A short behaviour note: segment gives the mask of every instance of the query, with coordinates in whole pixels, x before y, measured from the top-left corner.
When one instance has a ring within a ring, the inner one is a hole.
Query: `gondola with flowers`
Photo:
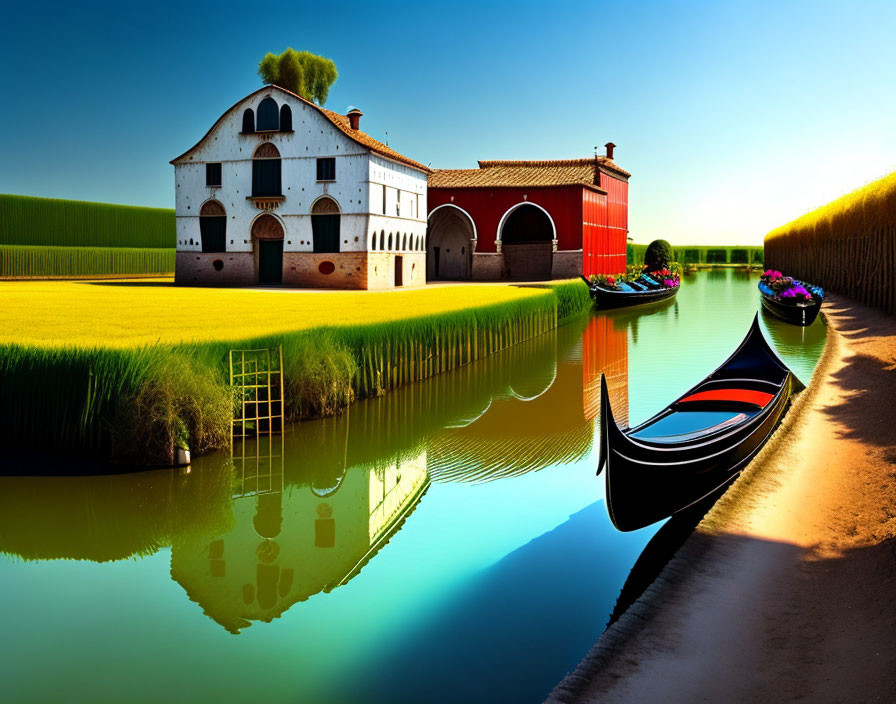
[[[591,296],[598,309],[608,309],[653,303],[675,297],[680,287],[680,277],[664,268],[659,270],[628,276],[621,274],[614,276],[595,276],[590,279],[581,278],[589,285]]]
[[[593,275],[590,279],[581,277],[589,287],[591,296],[598,309],[610,309],[654,303],[672,298],[677,294],[680,286],[680,268],[673,260],[673,250],[666,240],[655,240],[645,250],[644,267],[631,267],[629,273],[613,275]]]
[[[769,269],[762,274],[758,285],[762,306],[767,312],[784,321],[799,326],[809,326],[818,316],[824,297],[824,291],[819,287],[785,276],[779,271]]]

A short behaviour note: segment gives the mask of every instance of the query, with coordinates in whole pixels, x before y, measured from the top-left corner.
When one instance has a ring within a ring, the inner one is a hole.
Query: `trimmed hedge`
[[[707,247],[683,246],[673,248],[676,260],[680,263],[686,265],[720,264],[726,263],[761,266],[764,260],[763,248],[758,246]],[[631,265],[639,265],[644,263],[644,256],[647,245],[629,243],[627,249],[627,263]]]
[[[175,258],[175,249],[99,247],[63,247],[4,245],[0,244],[0,278],[33,278],[142,275],[152,274],[167,275],[174,272]]]
[[[39,245],[77,247],[112,247],[173,249],[176,245],[175,213],[173,209],[164,209],[0,194],[0,245]]]

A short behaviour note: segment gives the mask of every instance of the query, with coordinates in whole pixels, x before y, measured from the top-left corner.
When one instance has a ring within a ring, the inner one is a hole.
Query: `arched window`
[[[244,111],[242,119],[242,133],[255,133],[255,123],[254,112],[250,107]]]
[[[280,122],[279,127],[281,132],[292,132],[292,114],[291,109],[286,103],[280,107]]]
[[[385,232],[383,229],[380,234],[380,247],[379,245],[380,250],[385,250],[385,246],[386,242],[385,239]]]
[[[390,231],[388,238],[388,250],[392,251],[393,247],[393,235]]]
[[[261,101],[258,107],[257,124],[256,128],[258,132],[265,131],[275,131],[279,129],[279,113],[278,106],[275,100],[271,97],[267,97]]]
[[[338,205],[332,198],[322,197],[313,204],[311,212],[313,239],[313,251],[317,253],[331,253],[340,251],[340,213]]]
[[[280,153],[273,144],[266,142],[259,145],[253,156],[252,185],[252,197],[265,197],[282,196],[281,175],[281,164]]]
[[[402,251],[406,251],[407,249],[408,242],[407,238],[407,234],[406,232],[403,236],[402,243],[402,248],[401,246]]]
[[[377,233],[373,232],[371,236],[371,244],[370,246],[372,250],[376,250],[377,248]]]
[[[201,206],[199,219],[202,251],[210,253],[226,251],[226,213],[222,204],[215,200],[209,200]]]

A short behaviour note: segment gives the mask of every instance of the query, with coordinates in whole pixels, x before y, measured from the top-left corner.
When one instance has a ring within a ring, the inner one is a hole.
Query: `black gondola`
[[[586,277],[580,276],[589,288],[591,296],[598,309],[611,309],[653,303],[672,298],[677,294],[679,286],[667,287],[651,279],[646,279],[635,282],[625,282],[631,290],[612,289],[590,282]]]
[[[773,291],[761,281],[759,285],[760,298],[764,309],[774,316],[791,324],[802,326],[811,325],[819,314],[824,296],[823,290],[819,287],[796,280],[794,280],[794,284],[802,287],[811,294],[811,298],[804,301],[794,302],[786,302],[778,299]]]
[[[730,358],[705,379],[652,418],[633,428],[620,429],[614,421],[605,378],[601,382],[600,455],[598,473],[606,466],[606,496],[609,516],[620,531],[636,530],[669,516],[699,501],[726,483],[745,467],[766,442],[782,417],[794,392],[802,388],[801,383],[779,359],[766,341],[759,327],[757,314],[747,336]]]

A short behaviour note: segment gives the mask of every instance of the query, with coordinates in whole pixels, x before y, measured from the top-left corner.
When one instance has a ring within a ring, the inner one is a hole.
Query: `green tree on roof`
[[[339,76],[333,60],[304,51],[297,52],[290,47],[280,54],[267,53],[258,66],[258,73],[264,83],[280,86],[320,105],[324,104],[328,96],[329,89]]]

